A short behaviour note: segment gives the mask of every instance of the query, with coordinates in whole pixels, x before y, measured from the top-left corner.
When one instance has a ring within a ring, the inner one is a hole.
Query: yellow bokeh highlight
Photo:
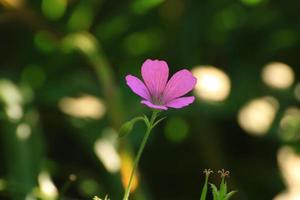
[[[277,195],[273,200],[300,200],[300,155],[295,152],[292,148],[288,146],[284,146],[279,149],[277,156],[278,161],[281,172],[284,179],[284,181],[287,187],[287,190]]]
[[[103,117],[106,111],[106,108],[103,101],[96,97],[91,95],[83,95],[83,96],[75,98],[68,97],[62,98],[59,102],[59,108],[60,108],[62,112],[71,116],[79,118],[84,118],[99,119]]]
[[[107,170],[108,171],[112,173],[118,172],[120,170],[121,160],[116,148],[117,133],[111,129],[106,129],[104,135],[106,135],[96,140],[94,144],[94,150],[96,155],[103,164],[104,166]]]
[[[0,0],[0,6],[1,4],[7,8],[13,9],[17,9],[24,6],[24,1],[22,0]]]
[[[238,122],[241,127],[247,132],[253,135],[265,135],[271,126],[274,119],[279,106],[278,102],[275,98],[271,97],[264,97],[262,98],[258,98],[253,100],[248,103],[243,107],[241,109],[238,114]]]
[[[294,94],[297,100],[300,101],[300,83],[297,83],[297,84],[294,90]]]
[[[11,121],[20,121],[23,116],[24,115],[22,105],[23,107],[23,102],[24,100],[20,90],[19,87],[9,80],[5,79],[1,79],[0,82],[0,100],[5,104],[4,109],[7,116]]]
[[[193,75],[197,78],[197,83],[195,87],[195,94],[200,98],[207,101],[218,102],[225,100],[228,96],[230,92],[231,87],[231,83],[229,78],[226,73],[219,69],[215,67],[211,66],[196,66],[192,71]]]
[[[29,124],[26,123],[22,123],[18,125],[16,129],[16,134],[18,139],[19,138],[21,140],[25,140],[29,138],[31,134],[32,130],[31,132],[31,126],[30,128]]]
[[[293,190],[297,188],[300,193],[300,155],[298,154],[290,147],[285,146],[281,148],[278,152],[278,161],[281,172],[285,182],[288,188]]]
[[[122,183],[124,188],[126,188],[128,185],[130,178],[131,173],[133,166],[133,161],[131,155],[127,152],[122,152],[121,155],[121,168],[120,172],[121,172]],[[137,172],[136,172],[133,177],[131,188],[131,192],[135,191],[138,185],[138,177]]]
[[[41,197],[44,199],[50,200],[54,200],[57,199],[58,195],[58,191],[56,187],[51,179],[51,178],[48,172],[44,171],[42,171],[38,176],[38,180],[39,186],[41,193]]]
[[[79,50],[90,55],[94,54],[96,52],[97,48],[97,41],[95,37],[91,34],[87,32],[76,32],[78,33],[73,33],[66,36],[63,41],[63,49],[66,51]]]
[[[293,84],[295,77],[294,72],[290,66],[284,63],[278,62],[273,62],[268,64],[263,68],[262,75],[262,76],[264,83],[271,87],[278,89],[285,89],[289,87]]]
[[[300,200],[300,194],[298,193],[287,191],[288,192],[284,192],[277,195],[273,200]]]

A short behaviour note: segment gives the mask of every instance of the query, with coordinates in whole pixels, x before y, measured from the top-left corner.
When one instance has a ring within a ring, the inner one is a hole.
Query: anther
[[[210,169],[206,169],[202,172],[207,176],[208,176],[214,172]]]
[[[220,173],[221,178],[229,177],[230,173],[230,172],[223,169],[222,170],[218,170],[219,175]]]

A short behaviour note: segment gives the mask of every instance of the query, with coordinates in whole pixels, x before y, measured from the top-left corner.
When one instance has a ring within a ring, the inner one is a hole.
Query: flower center
[[[163,95],[161,94],[157,95],[153,95],[152,98],[152,103],[156,105],[163,105],[164,104],[163,99]]]

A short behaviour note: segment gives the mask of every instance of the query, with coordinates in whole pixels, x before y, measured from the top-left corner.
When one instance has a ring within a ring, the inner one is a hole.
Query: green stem
[[[127,185],[123,199],[124,200],[128,200],[130,193],[132,183],[134,175],[136,170],[141,156],[150,134],[153,128],[153,126],[155,122],[155,120],[159,111],[158,110],[154,110],[151,117],[150,121],[150,125],[148,126],[145,134],[140,146],[138,152],[134,161],[133,166],[130,177],[128,185]]]
[[[205,181],[202,191],[201,195],[200,200],[206,200],[207,192],[207,187],[209,174],[206,174]]]

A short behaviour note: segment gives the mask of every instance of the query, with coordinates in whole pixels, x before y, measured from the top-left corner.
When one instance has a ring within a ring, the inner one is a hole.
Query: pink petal
[[[127,84],[131,89],[133,92],[145,99],[150,100],[150,95],[148,90],[144,83],[139,79],[136,77],[131,75],[127,75],[125,79]]]
[[[150,101],[143,100],[140,102],[151,108],[153,108],[159,110],[167,110],[168,108],[166,106],[156,105],[150,102]]]
[[[181,70],[174,74],[168,82],[166,87],[164,91],[163,102],[167,103],[172,100],[182,96],[191,91],[194,87],[197,81],[197,79],[193,76],[191,72],[185,69],[183,70]]]
[[[195,98],[194,96],[190,96],[188,97],[183,97],[175,99],[166,104],[167,107],[176,108],[181,108],[189,105],[194,102]]]
[[[169,73],[169,69],[167,64],[165,61],[157,60],[152,60],[148,59],[143,63],[141,71],[143,79],[149,91],[151,96],[157,99],[162,96],[164,90],[168,79]]]

